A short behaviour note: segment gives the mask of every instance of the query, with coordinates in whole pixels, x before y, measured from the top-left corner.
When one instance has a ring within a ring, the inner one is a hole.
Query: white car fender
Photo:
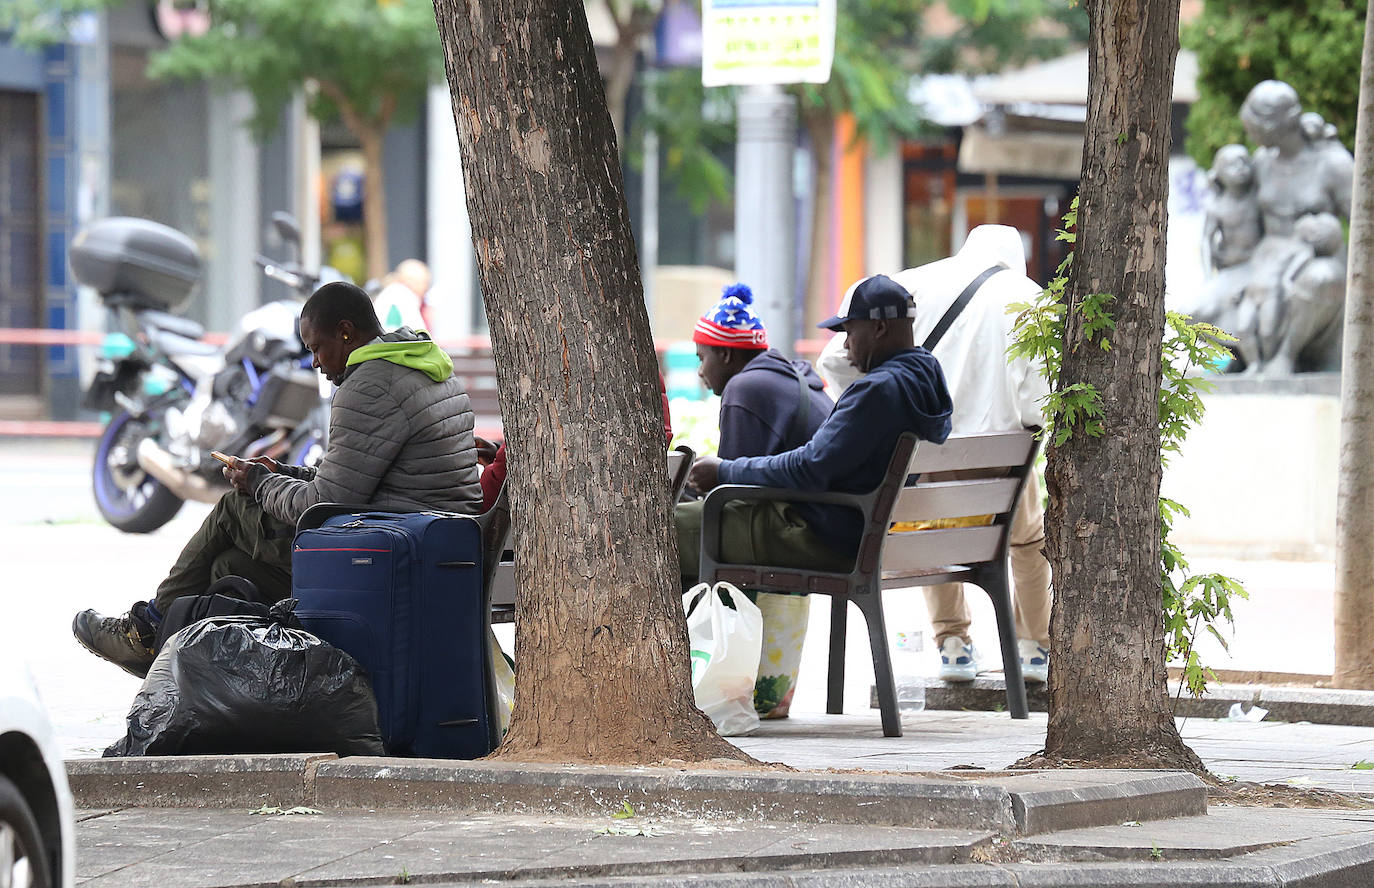
[[[61,832],[62,870],[60,884],[65,888],[73,888],[75,867],[74,802],[67,779],[62,753],[28,667],[10,655],[0,654],[0,736],[17,733],[27,737],[39,750],[56,798]]]

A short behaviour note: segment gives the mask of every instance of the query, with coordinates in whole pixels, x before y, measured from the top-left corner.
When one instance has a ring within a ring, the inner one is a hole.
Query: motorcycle
[[[202,262],[194,241],[174,229],[143,219],[117,217],[100,220],[77,234],[68,253],[75,278],[98,291],[102,303],[116,315],[121,332],[107,336],[103,360],[85,395],[84,407],[111,414],[98,445],[93,468],[93,493],[102,516],[112,525],[128,533],[149,533],[173,518],[187,499],[212,503],[229,490],[211,450],[249,457],[265,455],[296,465],[313,465],[323,453],[328,425],[330,385],[311,368],[311,357],[299,338],[299,314],[304,301],[322,283],[343,277],[329,268],[311,274],[299,264],[299,230],[289,214],[276,213],[272,223],[293,256],[283,264],[259,255],[254,259],[266,276],[289,285],[294,297],[270,302],[242,316],[222,348],[200,341],[206,331],[200,324],[172,313],[187,300],[201,279]]]

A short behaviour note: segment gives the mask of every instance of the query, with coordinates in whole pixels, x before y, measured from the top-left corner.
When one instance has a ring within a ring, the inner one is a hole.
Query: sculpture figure
[[[1249,259],[1262,236],[1261,217],[1254,179],[1254,168],[1248,151],[1243,145],[1231,144],[1218,149],[1208,178],[1212,189],[1207,202],[1204,234],[1211,264],[1219,270],[1239,264]]]
[[[1353,159],[1318,113],[1303,113],[1296,92],[1286,83],[1271,80],[1258,83],[1243,102],[1240,117],[1250,139],[1259,147],[1248,157],[1242,146],[1228,145],[1217,151],[1212,169],[1213,195],[1208,204],[1205,234],[1210,265],[1215,270],[1193,315],[1239,336],[1236,349],[1248,373],[1286,373],[1306,369],[1335,369],[1339,360],[1339,339],[1345,280],[1345,252],[1340,220],[1349,218],[1353,178]]]

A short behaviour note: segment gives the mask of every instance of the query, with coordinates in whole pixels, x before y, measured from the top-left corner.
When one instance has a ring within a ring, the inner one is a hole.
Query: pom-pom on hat
[[[710,346],[750,349],[768,349],[765,329],[762,322],[752,310],[753,296],[751,289],[743,283],[736,283],[724,288],[721,299],[698,320],[692,338],[694,343]]]

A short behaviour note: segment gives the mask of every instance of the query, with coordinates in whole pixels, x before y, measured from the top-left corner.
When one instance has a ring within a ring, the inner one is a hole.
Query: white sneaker
[[[941,666],[937,677],[944,681],[972,681],[979,671],[976,653],[971,643],[966,645],[958,636],[952,636],[945,639],[940,646]]]
[[[1024,682],[1039,683],[1047,682],[1049,657],[1049,652],[1035,641],[1022,639],[1018,641],[1018,646]]]

